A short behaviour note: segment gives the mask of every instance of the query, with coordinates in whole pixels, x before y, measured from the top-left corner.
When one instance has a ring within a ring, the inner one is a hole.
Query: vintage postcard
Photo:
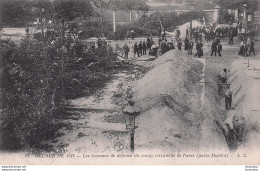
[[[1,32],[0,49],[0,165],[108,165],[112,164],[124,165],[260,165],[259,145],[260,141],[260,29],[259,0],[253,0],[88,0],[0,0],[1,11],[0,26]]]

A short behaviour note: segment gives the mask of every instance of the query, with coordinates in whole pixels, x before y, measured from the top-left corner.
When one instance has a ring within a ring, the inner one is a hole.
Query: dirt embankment
[[[204,119],[201,129],[201,133],[202,135],[200,147],[202,151],[229,151],[228,145],[222,131],[216,123],[223,123],[226,118],[226,114],[224,102],[224,97],[218,93],[218,83],[219,81],[217,76],[221,74],[223,69],[228,67],[235,59],[229,58],[224,58],[220,59],[215,57],[216,58],[206,59],[205,64],[206,62],[205,73],[205,103],[203,111],[202,111]]]
[[[151,65],[152,69],[140,80],[136,83],[136,87],[134,89],[134,99],[137,105],[142,106],[142,113],[139,117],[139,127],[136,131],[136,150],[142,151],[146,151],[175,152],[183,151],[198,150],[201,136],[200,127],[202,122],[203,116],[201,112],[203,108],[201,101],[201,95],[203,86],[198,83],[201,77],[203,67],[202,63],[189,57],[180,51],[174,50],[168,52],[154,61]]]
[[[239,59],[232,63],[231,68],[236,73],[231,76],[232,81],[231,88],[233,92],[233,104],[234,110],[228,112],[227,119],[232,118],[236,115],[240,120],[243,125],[243,130],[242,135],[241,142],[236,142],[237,151],[241,151],[248,152],[258,151],[259,146],[260,142],[260,128],[259,124],[260,120],[260,89],[259,91],[260,83],[260,72],[259,68],[260,64],[259,56],[249,60],[249,66],[247,59]]]
[[[258,66],[259,66],[259,60],[252,60],[250,66],[247,68],[247,59],[227,58],[212,58],[207,60],[206,65],[206,77],[205,96],[204,121],[202,125],[202,132],[201,147],[205,150],[218,151],[226,151],[246,152],[250,151],[251,154],[260,142],[259,113],[259,106],[260,102],[259,95],[259,81],[257,81],[259,76],[259,70],[252,70]],[[226,112],[224,94],[226,90],[225,88],[221,94],[218,93],[218,80],[217,76],[222,73],[223,68],[229,69],[230,71],[228,82],[230,84],[230,89],[233,93],[232,104],[232,110],[227,111]],[[241,139],[236,139],[232,133],[226,125],[227,123],[233,130],[233,123],[232,121],[234,116],[238,117],[241,130]]]

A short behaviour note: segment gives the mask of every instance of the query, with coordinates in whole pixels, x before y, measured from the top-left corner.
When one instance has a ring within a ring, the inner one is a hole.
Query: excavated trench
[[[206,67],[205,84],[205,110],[207,113],[206,117],[214,126],[217,129],[217,133],[219,137],[225,140],[225,144],[231,152],[232,151],[237,150],[241,144],[244,144],[247,138],[247,134],[249,131],[249,127],[246,122],[247,122],[245,118],[242,114],[238,114],[238,107],[244,99],[246,95],[241,95],[240,99],[238,99],[238,92],[239,94],[242,86],[234,84],[235,81],[240,82],[244,80],[239,80],[238,74],[238,70],[231,71],[230,76],[231,87],[229,88],[233,91],[232,109],[228,111],[225,108],[225,93],[229,86],[222,86],[221,85],[222,89],[219,93],[219,87],[218,83],[220,83],[219,76],[224,68],[229,68],[234,61],[234,59],[218,60],[220,59],[206,59],[206,63],[207,63]],[[233,119],[234,115],[238,121],[234,121]]]

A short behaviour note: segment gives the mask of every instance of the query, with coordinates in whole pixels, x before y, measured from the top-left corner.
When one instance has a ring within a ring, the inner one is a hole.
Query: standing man
[[[240,55],[243,56],[244,54],[244,45],[245,47],[244,41],[241,41],[240,46],[240,47],[239,51],[238,56]]]
[[[143,48],[142,44],[143,44],[141,40],[138,47],[139,56],[142,56],[143,54]]]
[[[211,56],[212,56],[214,52],[216,57],[217,48],[217,44],[218,46],[217,41],[213,40],[211,48]]]
[[[226,110],[230,110],[231,109],[232,101],[232,93],[230,89],[229,88],[225,94],[225,104]]]
[[[158,57],[157,56],[157,54],[158,46],[153,42],[152,41],[152,46],[151,47],[153,55],[154,56]]]
[[[184,47],[185,45],[184,50],[188,50],[189,42],[189,40],[187,36],[186,37],[184,41]]]
[[[125,59],[128,59],[129,48],[126,42],[125,45],[124,44],[123,48],[125,55]]]
[[[249,57],[248,52],[249,45],[246,41],[245,39],[244,44],[244,50],[243,55],[244,57],[248,57],[248,55]]]
[[[138,57],[140,57],[139,54],[138,49],[139,51],[139,48],[137,44],[137,42],[135,42],[134,47],[134,58],[137,53]]]
[[[200,57],[203,56],[203,50],[202,49],[203,45],[200,40],[199,40],[197,44],[196,43],[196,48],[197,52],[194,57],[198,56],[198,58],[202,58]]]
[[[252,51],[255,56],[254,42],[252,39],[250,44],[249,57]]]
[[[143,41],[143,47],[142,45],[143,49],[143,55],[147,55],[146,54],[147,45],[145,41]]]
[[[150,49],[151,49],[152,43],[152,41],[148,35],[147,38],[147,48]]]
[[[230,39],[228,44],[233,44],[233,39],[234,35],[233,30],[230,30]]]
[[[132,39],[132,41],[135,37],[135,32],[132,28],[130,32]]]
[[[227,70],[228,69],[224,68],[222,74],[222,80],[221,78],[222,82],[223,83],[227,83],[228,77]]]
[[[193,41],[191,40],[188,45],[188,55],[192,55],[193,43]]]
[[[126,37],[128,41],[128,39],[130,34],[130,30],[128,28],[127,30]]]
[[[223,56],[221,54],[222,49],[222,45],[219,43],[217,47],[217,49],[219,56]]]
[[[180,38],[177,44],[178,50],[182,51],[181,50],[182,43]]]
[[[161,36],[164,41],[166,37],[166,36],[165,29]]]

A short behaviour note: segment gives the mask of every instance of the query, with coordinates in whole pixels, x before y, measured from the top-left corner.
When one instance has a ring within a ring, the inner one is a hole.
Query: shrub
[[[42,33],[40,32],[36,33],[34,33],[33,36],[34,39],[38,40],[42,40]]]
[[[97,49],[91,52],[85,52],[81,42],[76,42],[72,44],[67,38],[64,42],[71,48],[67,50],[58,42],[53,45],[48,42],[42,42],[34,40],[25,40],[18,46],[14,45],[10,40],[6,41],[0,41],[0,46],[2,50],[4,69],[1,78],[1,89],[2,93],[1,100],[0,130],[3,135],[2,149],[9,150],[15,150],[23,148],[30,149],[42,150],[43,146],[42,142],[54,137],[61,125],[60,121],[64,117],[66,106],[65,100],[80,96],[86,89],[90,93],[95,91],[97,87],[101,86],[109,79],[108,72],[104,71],[114,65],[115,55],[106,48]],[[88,68],[87,65],[93,61],[99,62],[98,67]]]

